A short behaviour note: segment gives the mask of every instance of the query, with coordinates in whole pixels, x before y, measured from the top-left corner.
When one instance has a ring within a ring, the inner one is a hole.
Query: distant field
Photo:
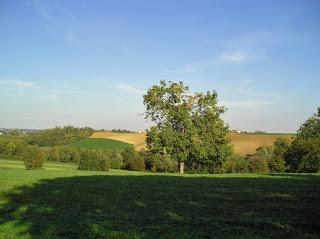
[[[257,148],[261,146],[273,145],[274,141],[278,138],[286,138],[290,140],[295,136],[292,134],[245,134],[239,133],[241,134],[231,133],[230,136],[232,143],[234,147],[234,150],[237,154],[242,155],[254,154],[256,149]]]
[[[116,239],[141,238],[183,238],[187,239],[204,238],[320,238],[320,214],[320,174],[280,174],[276,175],[258,174],[249,174],[189,175],[145,173],[121,170],[112,170],[108,172],[82,171],[71,169],[69,164],[46,163],[46,170],[24,170],[22,161],[0,160],[0,239],[20,239],[43,238],[51,239],[74,238],[112,238]]]
[[[146,133],[118,133],[103,131],[105,132],[96,132],[89,138],[98,138],[111,139],[121,141],[134,145],[134,147],[138,150],[145,149],[146,145],[145,144]]]
[[[248,133],[248,134],[241,133],[239,134],[235,133],[231,133],[230,136],[233,146],[234,144],[234,149],[236,153],[242,155],[253,154],[257,147],[267,145],[272,145],[274,141],[278,138],[285,138],[290,139],[295,136],[292,134],[252,134]],[[146,148],[145,141],[146,133],[124,133],[102,132],[95,132],[90,138],[105,138],[117,140],[129,143],[134,145],[137,150],[141,150]]]
[[[111,149],[122,150],[131,145],[132,144],[121,141],[116,140],[107,138],[86,138],[88,139],[81,140],[74,143],[72,145],[80,148],[95,149]]]

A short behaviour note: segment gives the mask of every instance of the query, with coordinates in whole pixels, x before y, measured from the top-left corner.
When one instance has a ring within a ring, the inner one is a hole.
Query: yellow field
[[[286,135],[282,135],[262,134],[261,135],[257,134],[246,134],[231,133],[230,135],[231,141],[233,145],[235,153],[241,155],[243,155],[254,154],[256,149],[257,148],[261,146],[273,145],[274,141],[278,138],[286,138],[290,140],[291,138],[295,136],[291,134]]]
[[[89,138],[105,138],[112,139],[116,140],[121,141],[132,144],[135,146],[136,150],[140,150],[145,149],[146,145],[145,146],[146,133],[118,133],[103,131],[105,132],[96,132]]]
[[[290,134],[286,135],[280,135],[264,134],[266,135],[253,134],[231,133],[230,135],[232,143],[233,144],[235,153],[240,155],[244,155],[253,154],[258,146],[263,146],[268,145],[272,145],[274,141],[278,138],[285,138],[290,139],[295,136]],[[121,141],[129,143],[134,145],[137,150],[141,150],[146,149],[145,141],[146,133],[125,133],[103,132],[95,132],[90,138],[107,138]]]

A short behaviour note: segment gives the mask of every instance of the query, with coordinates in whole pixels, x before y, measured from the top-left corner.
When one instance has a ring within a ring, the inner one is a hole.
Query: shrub
[[[320,171],[320,139],[314,139],[310,138],[312,139],[307,139],[295,140],[290,147],[285,155],[285,159],[288,166],[288,170],[291,172],[316,172]]]
[[[99,171],[108,171],[110,167],[110,161],[109,157],[100,150],[83,150],[80,155],[80,159],[78,165],[78,169],[80,170]]]
[[[27,144],[24,142],[22,137],[3,136],[1,137],[0,138],[0,156],[1,158],[14,159],[20,160],[22,159],[22,155]]]
[[[225,172],[230,173],[241,173],[248,172],[249,170],[249,163],[246,157],[241,156],[237,155],[233,155],[231,158],[226,161],[224,168],[225,168]]]
[[[164,155],[160,154],[153,154],[155,155],[150,155],[150,170],[154,172],[177,172],[178,168],[178,164],[177,161],[171,159],[169,155],[165,154]]]
[[[144,158],[138,152],[137,153],[133,147],[128,147],[122,152],[122,156],[124,164],[124,168],[128,170],[141,171],[145,171],[145,167]]]
[[[44,155],[40,147],[30,145],[25,147],[23,155],[23,158],[26,170],[27,169],[41,169],[43,166],[45,160]]]
[[[248,157],[248,161],[249,165],[248,166],[250,172],[257,173],[268,173],[269,171],[267,160],[263,157],[257,155],[253,155],[255,156]]]
[[[282,138],[278,138],[274,143],[273,146],[274,148],[272,156],[268,161],[268,167],[271,173],[272,172],[284,172],[286,168],[285,163],[285,155],[287,151],[290,146],[290,141],[287,139]]]
[[[107,152],[110,154],[110,167],[113,169],[120,169],[122,168],[124,163],[123,164],[123,159],[121,153],[120,153],[116,151],[111,151]]]

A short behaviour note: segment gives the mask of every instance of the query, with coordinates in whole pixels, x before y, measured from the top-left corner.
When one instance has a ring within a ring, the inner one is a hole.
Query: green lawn
[[[63,164],[46,164],[46,170],[30,171],[19,168],[20,162],[8,162],[8,160],[0,160],[0,237],[5,239],[14,238],[106,238],[320,238],[320,175],[299,175],[295,174],[271,175],[253,174],[189,175],[142,173],[117,170],[106,172],[95,172],[79,171],[67,164],[64,171]]]
[[[94,149],[109,149],[122,150],[128,147],[133,145],[124,142],[111,139],[93,138],[88,138],[76,142],[71,145],[81,148]]]

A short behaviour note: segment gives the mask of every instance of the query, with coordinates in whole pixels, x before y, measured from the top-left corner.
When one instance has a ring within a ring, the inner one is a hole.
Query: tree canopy
[[[230,156],[232,151],[229,143],[228,132],[228,127],[220,117],[226,110],[225,108],[217,105],[218,100],[216,91],[208,91],[205,93],[191,93],[188,87],[181,82],[167,82],[162,80],[159,85],[152,86],[144,96],[144,103],[146,107],[146,119],[150,119],[156,124],[147,131],[147,138],[146,142],[151,153],[163,155],[179,162],[180,164],[180,172],[183,172],[185,162],[188,169],[204,170],[210,172],[214,172],[218,170],[222,167],[224,161]]]

